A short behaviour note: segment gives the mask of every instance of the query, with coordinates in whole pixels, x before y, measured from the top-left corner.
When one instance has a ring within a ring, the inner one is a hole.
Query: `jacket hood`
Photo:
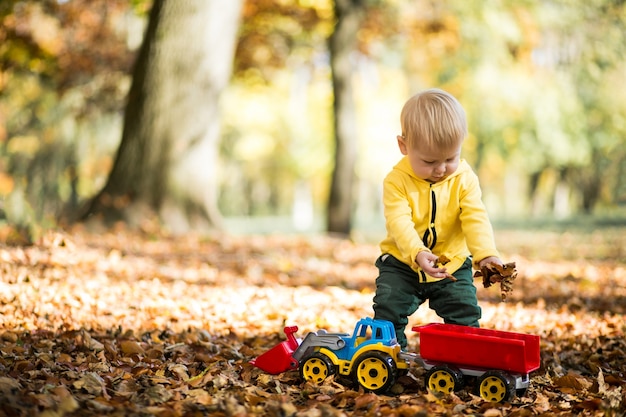
[[[427,181],[416,176],[411,166],[409,161],[408,156],[404,156],[393,168],[407,174],[417,181],[422,182],[426,184],[432,184]],[[465,159],[460,159],[459,165],[455,172],[446,178],[443,182],[447,181],[471,169],[469,165]]]

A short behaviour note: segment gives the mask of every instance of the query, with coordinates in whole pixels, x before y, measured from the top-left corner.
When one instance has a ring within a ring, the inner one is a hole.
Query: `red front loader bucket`
[[[287,339],[269,350],[250,362],[253,365],[270,374],[279,374],[288,370],[297,369],[299,365],[298,361],[291,356],[300,344],[293,334],[298,331],[298,326],[289,326],[284,328]]]

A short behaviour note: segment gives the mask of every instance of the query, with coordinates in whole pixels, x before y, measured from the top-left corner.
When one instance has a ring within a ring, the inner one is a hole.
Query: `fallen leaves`
[[[252,366],[249,361],[281,341],[284,324],[298,324],[301,334],[319,329],[349,332],[358,318],[370,316],[376,268],[377,247],[334,238],[281,236],[251,237],[150,237],[123,232],[92,235],[79,230],[68,233],[51,233],[33,247],[0,247],[0,416],[62,416],[141,415],[170,416],[221,415],[318,416],[508,415],[614,414],[626,405],[626,349],[623,299],[626,295],[626,270],[621,262],[578,262],[555,259],[532,260],[510,250],[520,270],[515,293],[508,294],[508,303],[500,303],[491,288],[478,288],[484,327],[533,333],[541,335],[542,368],[533,374],[527,393],[508,404],[490,404],[475,396],[471,386],[448,396],[435,396],[424,388],[424,370],[415,365],[386,396],[359,391],[347,380],[329,379],[319,386],[302,382],[296,370],[272,376]],[[438,317],[424,305],[411,319],[410,325],[438,321]],[[410,337],[409,349],[419,351],[419,339]]]
[[[615,382],[614,384],[606,384],[604,381],[604,374],[601,369],[596,377],[586,376],[570,370],[567,374],[554,378],[547,378],[552,388],[545,391],[548,395],[539,397],[545,404],[544,408],[549,409],[554,406],[554,399],[559,398],[555,406],[561,410],[569,410],[577,414],[584,411],[599,411],[618,410],[622,409],[626,398],[623,388],[626,381]],[[538,383],[543,383],[539,379]]]

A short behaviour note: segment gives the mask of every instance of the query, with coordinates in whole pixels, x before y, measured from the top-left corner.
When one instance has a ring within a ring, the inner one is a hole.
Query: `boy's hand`
[[[420,251],[416,257],[416,262],[425,273],[435,278],[448,278],[455,279],[452,275],[446,272],[446,268],[437,266],[439,259],[439,257],[428,251]]]
[[[502,266],[503,262],[497,257],[493,256],[482,259],[478,264],[481,269],[487,265],[492,264],[494,264]]]

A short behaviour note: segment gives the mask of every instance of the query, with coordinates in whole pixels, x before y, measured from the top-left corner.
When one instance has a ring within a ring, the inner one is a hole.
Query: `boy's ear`
[[[399,135],[397,137],[398,146],[403,156],[408,154],[408,150],[405,138],[403,136]]]

